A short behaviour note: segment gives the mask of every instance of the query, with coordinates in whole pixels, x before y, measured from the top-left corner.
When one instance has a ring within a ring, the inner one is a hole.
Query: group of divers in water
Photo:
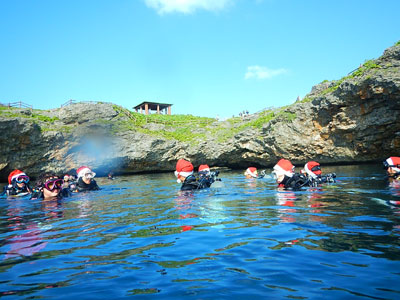
[[[13,196],[22,196],[30,194],[30,199],[43,199],[48,200],[70,196],[72,193],[98,190],[100,189],[95,180],[96,173],[86,166],[82,166],[75,171],[64,175],[65,176],[59,176],[54,173],[46,173],[39,176],[36,181],[33,188],[30,185],[30,177],[20,170],[15,170],[10,173],[8,177],[8,184],[3,189],[3,191],[0,195]],[[280,159],[273,168],[272,175],[278,185],[278,189],[298,190],[304,187],[317,187],[325,183],[335,183],[336,173],[323,174],[319,163],[315,161],[310,161],[305,164],[303,169],[298,173],[295,172],[295,167],[288,159]],[[181,183],[181,190],[183,191],[204,189],[221,184],[221,180],[218,176],[220,171],[211,172],[210,167],[205,164],[199,166],[197,174],[194,173],[194,167],[192,163],[184,159],[178,159],[176,166],[175,174],[178,183]],[[400,157],[390,157],[383,162],[383,166],[390,180],[400,181]],[[262,178],[266,176],[265,170],[261,171],[259,175],[256,167],[248,167],[244,173],[247,178]],[[112,173],[108,173],[108,179],[114,179]]]

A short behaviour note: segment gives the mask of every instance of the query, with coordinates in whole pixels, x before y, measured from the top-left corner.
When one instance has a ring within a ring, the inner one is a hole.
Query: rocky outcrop
[[[46,171],[65,172],[83,165],[89,165],[102,175],[111,170],[121,173],[172,171],[178,158],[186,157],[196,165],[207,163],[212,166],[224,166],[234,168],[244,168],[250,165],[265,167],[272,166],[281,156],[299,164],[311,159],[324,163],[355,163],[381,161],[392,154],[400,157],[400,44],[386,50],[379,59],[365,63],[351,74],[337,81],[324,82],[314,87],[305,98],[288,107],[262,112],[239,122],[235,120],[220,122],[216,120],[204,126],[197,126],[192,121],[175,126],[169,123],[143,123],[138,116],[110,103],[77,103],[56,110],[43,111],[0,108],[0,178],[4,181],[11,170],[18,168],[33,176]]]

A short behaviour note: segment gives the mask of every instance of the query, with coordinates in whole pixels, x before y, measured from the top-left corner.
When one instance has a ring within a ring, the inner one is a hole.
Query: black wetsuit
[[[78,180],[77,185],[76,187],[79,192],[84,191],[100,190],[100,189],[95,180],[93,178],[90,183],[91,184],[86,184],[83,180],[81,176]]]
[[[13,180],[12,183],[4,187],[3,192],[0,194],[2,195],[6,194],[8,196],[14,196],[23,193],[31,193],[32,191],[32,190],[27,183],[21,188],[17,186],[17,184],[15,180]]]
[[[283,187],[286,189],[298,190],[299,189],[304,186],[308,186],[309,182],[309,179],[305,175],[297,173],[296,173],[291,177],[289,177],[285,175],[283,180],[279,185],[279,187]]]
[[[336,174],[334,173],[329,173],[327,174],[318,176],[314,178],[315,177],[308,176],[308,181],[306,185],[306,186],[310,186],[315,187],[321,184],[328,183],[333,183],[335,182]]]
[[[42,191],[38,189],[34,189],[30,199],[43,199],[44,197],[44,195]],[[58,199],[71,196],[72,193],[70,189],[68,188],[63,188],[59,194],[57,196]]]
[[[182,190],[193,190],[202,189],[210,187],[213,182],[214,182],[214,178],[211,176],[200,174],[199,178],[193,175],[188,176],[182,184],[181,189]]]

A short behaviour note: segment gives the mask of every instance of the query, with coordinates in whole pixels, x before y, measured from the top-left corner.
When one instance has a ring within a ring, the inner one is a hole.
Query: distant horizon
[[[71,99],[78,101],[110,102],[131,110],[143,101],[173,104],[172,114],[228,118],[247,110],[252,114],[270,107],[277,108],[294,103],[299,96],[302,100],[312,87],[325,80],[339,80],[367,60],[379,58],[385,50],[399,41],[400,18],[396,15],[400,8],[400,1],[388,0],[384,2],[385,14],[376,13],[383,4],[374,0],[336,1],[334,5],[317,0],[303,2],[291,0],[213,0],[152,0],[122,1],[97,0],[77,1],[22,0],[0,2],[0,30],[3,42],[0,51],[0,103],[21,101],[41,110],[57,108]]]

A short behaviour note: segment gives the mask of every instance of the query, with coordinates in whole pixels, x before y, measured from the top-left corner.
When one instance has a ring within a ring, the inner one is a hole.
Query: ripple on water
[[[209,299],[228,298],[317,298],[338,299],[359,298],[398,299],[400,291],[398,287],[400,259],[399,235],[400,227],[398,206],[389,203],[399,199],[397,190],[386,184],[383,174],[364,177],[373,166],[342,167],[329,167],[329,172],[338,173],[337,184],[300,191],[276,191],[273,179],[246,180],[240,172],[225,172],[220,175],[224,183],[223,188],[185,193],[179,191],[174,179],[170,174],[142,175],[118,178],[114,181],[98,180],[103,190],[91,193],[74,195],[68,199],[46,203],[25,198],[9,200],[2,199],[0,206],[1,238],[0,287],[1,295],[25,298],[122,298],[136,296],[143,298],[156,297]]]

